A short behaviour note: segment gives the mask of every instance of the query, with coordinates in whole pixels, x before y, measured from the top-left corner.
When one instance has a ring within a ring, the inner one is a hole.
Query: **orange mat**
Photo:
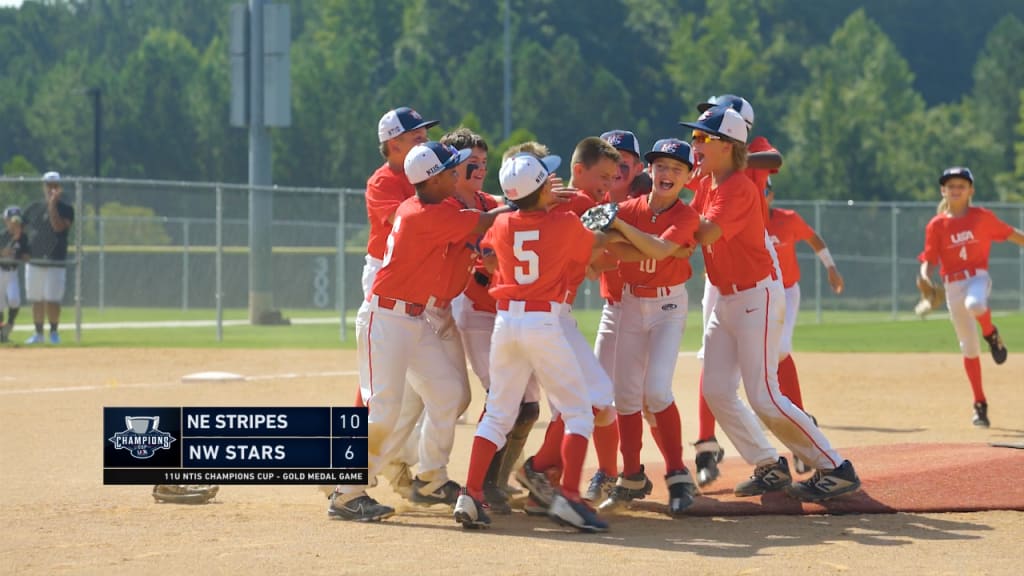
[[[977,511],[1003,509],[1024,511],[1024,450],[980,444],[901,444],[840,449],[840,454],[852,461],[862,481],[862,489],[858,492],[817,504],[801,503],[780,492],[752,498],[736,498],[731,489],[749,476],[754,468],[737,457],[728,457],[719,465],[723,476],[706,488],[687,513],[696,516],[724,516],[774,514],[816,514]],[[645,463],[647,473],[656,486],[646,500],[632,502],[632,508],[664,512],[667,499],[663,463]],[[687,462],[692,462],[693,452],[688,450],[684,456]]]

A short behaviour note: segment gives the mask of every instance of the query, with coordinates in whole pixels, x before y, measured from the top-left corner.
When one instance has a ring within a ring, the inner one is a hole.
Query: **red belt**
[[[983,269],[968,269],[949,274],[943,277],[946,283],[965,280],[978,275],[979,272],[986,271]]]
[[[720,287],[719,290],[720,294],[725,295],[731,295],[736,293],[754,288],[768,277],[766,277],[749,284],[731,284]],[[774,271],[770,274],[770,279],[775,280],[777,277]]]
[[[551,312],[552,310],[551,302],[547,301],[523,301],[523,312]],[[497,303],[497,309],[503,311],[508,311],[510,307],[510,301],[506,300],[499,300]]]
[[[421,304],[412,303],[376,295],[377,301],[377,305],[381,308],[392,310],[396,310],[404,313],[409,316],[415,317],[419,316],[424,312],[425,306]]]
[[[667,296],[671,294],[670,288],[666,286],[661,287],[653,286],[637,286],[628,284],[623,288],[635,297],[646,298],[654,298]]]

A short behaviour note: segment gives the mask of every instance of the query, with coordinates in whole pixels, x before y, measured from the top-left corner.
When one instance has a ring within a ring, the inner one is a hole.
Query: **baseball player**
[[[654,186],[650,195],[621,202],[613,226],[634,246],[626,248],[632,258],[623,256],[619,268],[623,284],[621,315],[615,328],[617,335],[614,382],[623,460],[623,470],[610,494],[599,508],[606,509],[648,495],[653,487],[640,462],[644,408],[654,416],[659,432],[659,446],[665,460],[670,514],[677,515],[692,505],[697,486],[682,460],[682,441],[680,417],[672,392],[672,381],[686,319],[688,298],[685,284],[692,272],[687,258],[675,257],[681,248],[693,249],[700,218],[693,208],[679,200],[679,194],[688,180],[693,166],[693,156],[689,144],[676,139],[657,140],[646,156]]]
[[[20,289],[18,277],[18,263],[28,261],[30,252],[27,235],[23,231],[21,209],[16,206],[9,206],[4,210],[3,215],[5,229],[0,237],[0,342],[7,342],[14,325],[20,306]],[[8,310],[7,323],[3,322],[3,311]]]
[[[496,451],[503,445],[517,418],[531,372],[537,377],[564,423],[565,433],[560,440],[563,471],[560,490],[554,491],[547,514],[556,521],[590,533],[607,531],[607,524],[581,499],[579,489],[588,440],[593,428],[592,403],[580,363],[571,361],[577,353],[566,337],[561,315],[575,289],[570,283],[581,277],[596,248],[606,241],[606,236],[586,230],[575,215],[548,209],[557,202],[549,175],[560,163],[556,156],[541,158],[523,152],[503,163],[498,177],[507,198],[517,204],[520,211],[499,217],[482,242],[483,249],[493,249],[497,267],[495,284],[491,289],[499,308],[492,337],[490,387],[484,414],[474,438],[466,486],[454,509],[455,520],[467,528],[480,528],[491,524],[483,502],[484,475]]]
[[[60,173],[51,171],[42,175],[44,201],[31,203],[22,214],[31,245],[31,258],[25,269],[26,297],[31,302],[35,332],[25,344],[36,344],[44,342],[44,321],[49,319],[50,327],[49,343],[58,345],[61,341],[58,330],[62,302],[66,286],[66,270],[64,263],[67,258],[69,232],[75,218],[74,207],[62,200],[63,190]]]
[[[460,377],[448,361],[439,336],[426,321],[423,313],[439,284],[445,265],[445,252],[451,244],[487,230],[496,214],[462,209],[455,203],[445,201],[453,193],[457,172],[453,169],[468,158],[470,150],[457,151],[437,142],[427,142],[411,148],[404,163],[405,176],[416,188],[416,195],[402,202],[396,211],[383,258],[369,295],[369,314],[365,324],[357,319],[361,386],[369,408],[368,428],[369,478],[373,481],[383,465],[395,458],[409,435],[395,432],[407,386],[412,388],[423,401],[425,413],[422,436],[431,442],[421,444],[417,492],[435,497],[437,502],[454,502],[459,486],[447,478],[446,467],[462,402]],[[376,501],[365,492],[366,486],[337,486],[330,502],[329,516],[346,520],[371,521],[389,517],[395,510]],[[414,375],[406,385],[408,372]]]
[[[996,365],[1006,362],[1008,352],[995,325],[991,322],[991,312],[987,301],[992,285],[987,269],[991,243],[1009,241],[1024,247],[1024,232],[1002,221],[991,211],[970,204],[974,191],[974,181],[972,171],[964,166],[945,169],[939,180],[942,198],[935,217],[926,225],[924,249],[919,256],[921,263],[918,282],[919,287],[934,289],[930,275],[937,264],[945,288],[946,302],[964,359],[963,363],[974,395],[973,425],[988,428],[987,400],[983,390],[979,356],[980,351],[974,323],[979,325]]]
[[[715,438],[715,419],[702,393],[699,396],[699,433],[695,448],[695,459],[699,486],[705,486],[714,481],[719,475],[717,465],[724,457],[724,451]],[[748,147],[747,166],[744,173],[760,190],[764,189],[771,174],[776,173],[782,164],[782,156],[765,137],[760,136],[753,139]],[[743,119],[749,132],[753,127],[755,116],[753,107],[746,99],[732,94],[713,96],[707,101],[697,104],[697,110],[702,113],[716,105],[731,106]],[[706,329],[710,315],[718,296],[718,292],[710,281],[705,278],[704,293],[702,300],[703,328]],[[697,189],[699,180],[705,177],[699,166],[689,186],[693,191]],[[768,202],[760,202],[765,221],[768,219]],[[766,238],[773,260],[778,264],[774,248],[766,234]],[[698,359],[703,360],[704,353],[703,346],[697,353]],[[703,382],[703,368],[700,381]]]
[[[735,487],[736,496],[752,496],[785,488],[792,497],[810,502],[832,498],[858,489],[861,484],[850,461],[842,459],[811,419],[779,391],[777,378],[778,350],[785,310],[784,291],[769,249],[761,207],[765,195],[742,172],[746,163],[747,126],[741,115],[729,106],[717,106],[705,111],[696,122],[681,123],[693,130],[694,150],[707,176],[699,182],[692,205],[703,216],[695,238],[701,243],[709,279],[720,292],[704,335],[704,395],[727,435],[747,462],[756,465],[753,476]],[[776,452],[763,433],[758,417],[792,452],[817,470],[807,481],[793,484],[787,460]],[[742,377],[750,408],[744,405],[738,395],[737,372]]]

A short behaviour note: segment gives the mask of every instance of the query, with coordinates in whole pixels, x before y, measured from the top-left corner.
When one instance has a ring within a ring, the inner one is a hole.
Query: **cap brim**
[[[696,105],[697,110],[702,113],[716,105],[709,102],[701,102]]]
[[[645,152],[644,158],[647,163],[651,163],[658,158],[668,158],[687,164],[692,171],[693,167],[693,164],[687,160],[685,160],[676,155],[664,152],[654,151]]]
[[[428,129],[434,126],[439,124],[439,120],[430,120],[422,122],[421,123],[406,130],[406,132],[422,128],[426,128]]]
[[[466,161],[472,153],[472,149],[463,149],[458,151],[453,156],[446,161],[443,165],[446,170],[454,167]]]
[[[973,185],[973,179],[964,174],[951,174],[940,177],[939,181],[940,185],[944,185],[948,180],[955,178],[959,178],[965,180]]]
[[[561,164],[561,160],[560,156],[556,155],[549,155],[540,159],[541,163],[542,163],[549,174],[555,172],[559,168]]]

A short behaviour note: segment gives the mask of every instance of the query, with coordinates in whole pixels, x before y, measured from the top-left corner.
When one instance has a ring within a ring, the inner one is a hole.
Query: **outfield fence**
[[[127,307],[208,310],[221,339],[224,308],[247,308],[249,291],[249,186],[233,184],[81,178],[64,178],[64,199],[75,207],[77,217],[71,235],[65,305],[75,308],[76,338],[80,338],[82,308]],[[825,239],[847,284],[843,295],[832,295],[825,273],[807,244],[799,245],[798,255],[802,273],[802,310],[820,322],[909,318],[917,298],[915,278],[926,223],[935,213],[935,203],[779,201],[775,205],[797,210]],[[345,319],[362,299],[360,280],[367,235],[364,190],[268,187],[274,207],[270,231],[273,305],[279,309],[314,309],[338,313],[340,340],[348,337]],[[989,266],[994,285],[991,301],[994,310],[1024,310],[1024,250],[1006,243],[993,246]],[[39,179],[0,178],[0,206],[25,205],[43,198]],[[1003,220],[1024,229],[1024,206],[1017,204],[985,204]],[[702,290],[702,257],[694,256],[694,280],[689,281],[691,309],[699,310]],[[584,284],[575,305],[580,308],[599,308],[602,302],[595,283]]]

